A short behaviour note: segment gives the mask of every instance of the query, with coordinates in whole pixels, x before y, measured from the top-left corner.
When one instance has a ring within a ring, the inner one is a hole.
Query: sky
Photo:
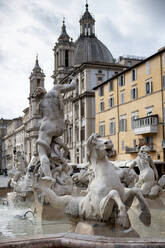
[[[28,106],[29,82],[29,77],[35,63],[36,53],[39,57],[39,63],[46,76],[45,81],[45,86],[48,91],[53,85],[53,81],[51,77],[53,70],[53,48],[60,34],[63,19],[65,16],[65,20],[68,34],[75,40],[79,37],[79,20],[85,9],[86,0],[0,0],[0,118],[14,118],[23,115],[23,110]],[[93,15],[96,21],[96,32],[97,38],[101,40],[110,50],[114,58],[124,55],[133,55],[147,57],[154,53],[160,48],[165,46],[165,27],[164,29],[165,17],[164,13],[165,7],[165,0],[88,0],[89,10]]]

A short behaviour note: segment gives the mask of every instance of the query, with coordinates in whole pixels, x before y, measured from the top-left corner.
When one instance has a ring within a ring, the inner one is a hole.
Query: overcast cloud
[[[50,89],[53,84],[51,77],[53,70],[53,47],[61,31],[63,16],[66,20],[67,32],[74,40],[78,38],[79,32],[79,18],[84,11],[85,0],[0,0],[0,94],[0,118],[13,118],[22,115],[22,110],[28,106],[29,82],[29,77],[34,65],[36,54],[39,53],[39,62],[46,76],[45,83],[46,89]],[[165,45],[165,34],[164,29],[165,17],[164,13],[165,7],[165,0],[89,0],[89,9],[96,19],[96,35],[110,50],[113,56],[117,58],[121,55],[126,55],[149,56],[157,51],[161,47]]]

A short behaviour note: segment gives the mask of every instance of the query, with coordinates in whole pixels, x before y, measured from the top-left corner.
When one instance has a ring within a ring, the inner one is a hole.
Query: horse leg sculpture
[[[124,203],[127,208],[127,210],[130,208],[134,199],[134,197],[138,197],[137,198],[139,202],[141,211],[142,211],[139,217],[139,218],[142,222],[144,225],[149,226],[151,223],[151,216],[150,211],[146,202],[140,190],[141,189],[139,189],[135,187],[131,188],[125,188],[125,199]]]
[[[108,219],[111,215],[113,209],[114,201],[117,204],[119,212],[117,220],[117,223],[125,228],[129,228],[130,227],[130,223],[128,215],[124,204],[123,203],[119,194],[118,191],[114,190],[111,190],[108,195],[101,200],[100,205],[100,213],[103,220],[108,220]]]
[[[50,187],[50,185],[54,182],[46,179],[40,179],[38,183],[34,183],[33,188],[34,186],[35,191],[43,192],[42,193],[42,195],[45,196],[48,201],[53,208],[59,208],[64,209],[69,202],[71,201],[73,197],[69,195],[62,196],[58,196]],[[49,183],[49,188],[48,186]]]

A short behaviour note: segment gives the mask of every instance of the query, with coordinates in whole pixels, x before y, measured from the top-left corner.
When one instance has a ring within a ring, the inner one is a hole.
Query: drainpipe
[[[118,80],[118,76],[117,79],[117,120],[118,126],[117,139],[118,151],[118,155],[119,153],[119,134],[120,130],[119,119],[119,91]]]
[[[164,117],[164,104],[163,89],[163,79],[162,75],[163,77],[162,64],[162,54],[160,54],[160,65],[161,79],[161,91],[162,105],[162,117]],[[165,139],[164,130],[164,118],[163,118],[162,133],[163,141]],[[163,161],[165,161],[165,150],[163,147]]]

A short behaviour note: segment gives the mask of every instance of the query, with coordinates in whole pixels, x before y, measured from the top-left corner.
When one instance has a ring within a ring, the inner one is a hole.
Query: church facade
[[[65,121],[65,130],[63,138],[70,150],[70,158],[72,162],[79,163],[83,163],[87,161],[86,154],[86,142],[91,133],[95,131],[95,97],[93,88],[111,77],[123,71],[127,66],[121,63],[116,63],[111,53],[105,45],[96,37],[95,30],[95,20],[88,9],[88,4],[86,4],[84,13],[80,19],[80,34],[78,38],[74,43],[73,39],[67,34],[65,22],[64,20],[62,26],[61,33],[53,49],[54,55],[54,69],[52,77],[55,84],[64,84],[69,82],[69,76],[73,75],[77,83],[77,87],[75,90],[64,95]],[[44,81],[45,75],[39,65],[38,58],[36,58],[36,62],[29,79],[30,79],[29,108],[28,106],[24,111],[24,115],[17,126],[18,118],[13,119],[10,123],[10,127],[7,128],[7,134],[3,139],[5,145],[7,164],[12,162],[13,158],[13,152],[20,150],[27,155],[29,161],[35,149],[34,145],[37,140],[41,116],[39,112],[39,101],[34,93],[37,88],[40,87],[44,88]]]
[[[73,91],[68,93],[64,96],[65,116],[65,124],[64,141],[69,146],[71,161],[77,163],[83,163],[87,161],[86,152],[86,142],[91,133],[95,132],[95,98],[93,88],[97,85],[123,70],[125,66],[114,62],[114,59],[111,53],[108,49],[95,35],[95,20],[88,9],[88,4],[86,4],[84,13],[80,19],[80,34],[78,38],[74,43],[67,33],[65,23],[63,22],[62,30],[53,50],[54,50],[54,72],[52,77],[54,78],[54,84],[58,83],[63,84],[68,83],[69,79],[69,75],[73,75],[77,83],[77,88]]]

